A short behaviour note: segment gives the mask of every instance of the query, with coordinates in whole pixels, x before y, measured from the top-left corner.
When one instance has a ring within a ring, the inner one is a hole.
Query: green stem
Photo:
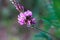
[[[60,38],[56,37],[56,36],[45,31],[39,28],[35,27],[33,27],[33,28],[46,33],[50,35],[55,38],[55,39],[60,40]]]

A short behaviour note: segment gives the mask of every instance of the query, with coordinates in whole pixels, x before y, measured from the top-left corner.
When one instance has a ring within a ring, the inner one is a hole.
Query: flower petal
[[[21,25],[25,24],[23,22],[19,21],[17,22]]]
[[[32,24],[35,24],[36,22],[34,17],[32,20]]]
[[[32,16],[32,12],[28,10],[25,12],[24,11],[24,15],[27,16]]]
[[[25,15],[21,12],[20,15],[20,17],[18,15],[19,19],[21,16],[21,18],[26,19]]]
[[[20,15],[22,17],[25,15],[21,12]]]
[[[28,25],[31,25],[30,21],[28,21]]]

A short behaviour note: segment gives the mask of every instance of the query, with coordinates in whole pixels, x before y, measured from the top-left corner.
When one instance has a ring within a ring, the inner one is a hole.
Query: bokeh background
[[[19,12],[15,9],[14,5],[9,0],[0,0],[0,40],[60,40],[60,0],[16,0],[25,7],[25,12],[27,8],[27,10],[31,10],[33,14],[33,17],[35,17],[36,18],[36,24],[35,25],[31,25],[35,27],[41,28],[40,29],[44,30],[44,32],[40,30],[40,31],[38,29],[34,29],[34,28],[28,28],[28,27],[26,27],[26,25],[22,26],[20,24],[18,24],[18,22],[17,22],[17,16],[18,16]],[[46,32],[48,32],[47,34]],[[49,34],[48,34],[49,33]],[[52,34],[52,35],[51,35]]]

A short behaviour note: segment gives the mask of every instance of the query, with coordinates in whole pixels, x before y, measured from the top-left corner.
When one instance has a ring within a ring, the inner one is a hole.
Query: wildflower
[[[17,0],[10,0],[12,3],[12,5],[13,3],[16,8],[20,13],[18,16],[18,23],[21,25],[27,24],[28,25],[35,24],[35,18],[32,17],[32,12],[28,10],[24,12],[21,11],[24,11],[24,7],[20,4],[15,1]]]
[[[32,12],[28,10],[23,13],[21,12],[18,16],[18,23],[21,25],[27,24],[28,25],[35,24],[35,18],[32,17]]]

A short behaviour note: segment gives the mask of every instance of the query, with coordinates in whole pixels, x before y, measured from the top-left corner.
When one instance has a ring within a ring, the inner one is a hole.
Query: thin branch
[[[49,33],[39,28],[35,27],[33,27],[33,28],[46,33],[50,35],[58,40],[60,40],[60,38],[56,37],[56,36]]]

